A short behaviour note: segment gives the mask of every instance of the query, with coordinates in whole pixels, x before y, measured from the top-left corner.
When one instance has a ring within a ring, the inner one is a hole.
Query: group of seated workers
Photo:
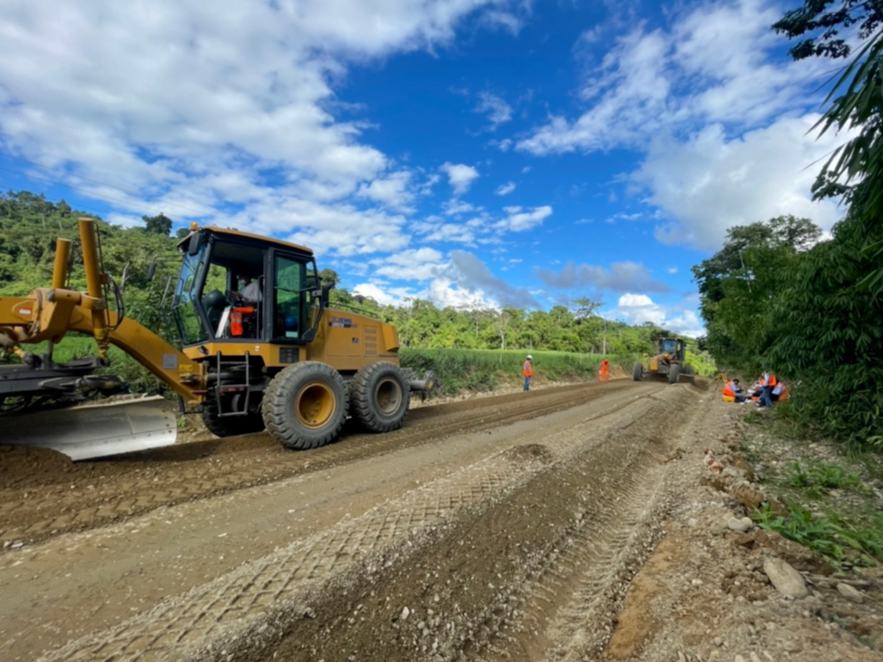
[[[743,404],[748,401],[753,402],[759,407],[770,407],[772,402],[788,400],[789,394],[787,385],[776,378],[774,374],[766,373],[756,381],[746,392],[741,388],[739,379],[733,379],[727,382],[722,390],[723,400]],[[764,386],[769,386],[769,403],[765,402],[764,395]]]

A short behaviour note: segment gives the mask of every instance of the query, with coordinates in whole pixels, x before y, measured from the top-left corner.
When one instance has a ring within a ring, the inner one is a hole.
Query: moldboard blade
[[[115,455],[175,444],[177,433],[176,418],[167,401],[158,397],[144,398],[7,416],[0,418],[0,444],[53,449],[66,455],[75,461]]]

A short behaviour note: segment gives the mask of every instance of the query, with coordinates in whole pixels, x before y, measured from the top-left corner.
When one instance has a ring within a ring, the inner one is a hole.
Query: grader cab
[[[657,354],[648,358],[646,367],[641,361],[636,363],[633,370],[633,379],[640,382],[645,378],[653,378],[667,381],[672,385],[681,382],[694,383],[694,372],[692,366],[686,362],[686,343],[683,339],[669,338],[660,338],[657,344]]]
[[[194,227],[178,247],[184,259],[167,310],[177,347],[125,315],[120,292],[102,266],[95,225],[91,219],[79,219],[87,292],[67,288],[71,242],[59,239],[52,288],[40,288],[23,298],[0,297],[0,352],[20,357],[20,363],[0,365],[0,421],[6,432],[2,443],[53,448],[78,460],[167,445],[175,442],[175,420],[161,399],[121,400],[110,406],[92,398],[126,389],[119,379],[102,375],[109,364],[108,345],[115,345],[141,363],[189,405],[198,405],[207,428],[219,438],[265,430],[290,449],[309,449],[333,442],[350,413],[368,431],[384,432],[399,428],[406,414],[411,391],[430,391],[437,384],[433,373],[420,377],[399,367],[399,336],[393,326],[364,316],[328,309],[328,288],[321,285],[313,252],[302,246],[227,229]],[[94,336],[98,356],[62,364],[53,362],[52,349],[70,331]],[[48,341],[48,352],[37,356],[24,347]],[[116,311],[108,310],[111,299],[116,299]]]

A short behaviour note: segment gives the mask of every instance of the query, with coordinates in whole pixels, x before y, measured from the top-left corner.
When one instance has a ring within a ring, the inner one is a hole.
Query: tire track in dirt
[[[306,623],[329,630],[330,624],[308,616],[312,613],[347,613],[333,609],[337,603],[361,593],[362,603],[374,603],[359,617],[345,621],[353,630],[350,643],[361,634],[359,659],[395,659],[397,653],[386,637],[380,658],[367,654],[378,645],[377,632],[397,625],[382,594],[415,591],[439,610],[448,610],[460,627],[433,626],[436,654],[457,650],[470,640],[481,650],[479,639],[464,636],[486,621],[500,628],[512,611],[498,608],[526,587],[524,567],[542,577],[550,544],[560,548],[590,525],[610,526],[597,513],[597,500],[617,504],[610,517],[628,513],[628,504],[642,500],[644,474],[656,465],[660,442],[651,433],[631,431],[619,421],[651,420],[670,426],[674,401],[685,399],[673,390],[658,401],[639,397],[619,406],[618,416],[594,415],[575,427],[550,432],[541,445],[531,442],[490,457],[355,518],[345,520],[326,531],[247,564],[221,578],[107,631],[97,632],[47,655],[45,660],[204,659],[267,659],[272,648],[286,659],[309,659],[301,645],[318,646],[327,659],[342,659],[322,637],[285,636]],[[461,569],[460,581],[471,575],[469,592],[482,599],[464,604],[442,585],[434,595],[410,574],[423,575],[427,558]],[[505,521],[505,531],[482,539],[486,553],[475,555],[463,544],[462,529],[479,526],[488,533]],[[538,523],[527,508],[537,496],[550,496],[549,518]],[[498,581],[494,558],[521,560],[523,571],[508,573]],[[409,637],[393,630],[392,638],[413,654]],[[622,453],[627,435],[636,439],[633,452]],[[572,522],[568,506],[577,506],[583,516]],[[490,576],[491,596],[483,596],[484,575]],[[586,487],[586,476],[598,474],[597,486]],[[433,619],[420,622],[423,641]],[[621,539],[613,532],[608,548]],[[558,535],[548,535],[550,526]],[[393,603],[393,613],[402,607]]]
[[[612,619],[617,612],[615,606],[621,598],[625,584],[650,548],[656,533],[652,526],[661,519],[667,506],[658,502],[664,471],[660,454],[649,452],[629,463],[617,483],[617,497],[610,508],[602,507],[590,517],[582,516],[578,526],[562,545],[563,549],[550,555],[548,566],[539,571],[539,576],[526,591],[517,615],[503,621],[477,659],[490,662],[498,660],[590,660],[601,651],[612,630]],[[586,632],[586,623],[596,623],[596,628]]]
[[[346,442],[303,453],[294,453],[281,448],[264,434],[220,441],[197,442],[102,462],[75,464],[50,451],[15,449],[12,453],[29,457],[29,462],[10,462],[8,453],[3,464],[4,488],[0,490],[0,545],[39,542],[63,533],[86,530],[139,515],[161,507],[202,499],[276,481],[381,454],[407,446],[432,443],[450,434],[483,430],[556,412],[630,388],[635,389],[635,397],[645,396],[648,389],[624,380],[605,385],[576,385],[538,391],[536,396],[519,393],[419,408],[410,413],[411,422],[402,430],[382,435],[359,434],[348,437]]]

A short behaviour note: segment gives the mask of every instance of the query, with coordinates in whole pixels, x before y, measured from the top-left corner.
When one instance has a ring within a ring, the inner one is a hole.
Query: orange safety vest
[[[599,376],[599,381],[605,381],[609,380],[609,361],[605,358],[600,365]]]
[[[231,335],[236,337],[244,335],[244,326],[243,315],[255,314],[256,310],[250,307],[240,307],[232,309],[230,318],[231,330]]]
[[[528,377],[532,377],[533,374],[532,369],[532,365],[530,361],[526,360],[523,367],[523,376]]]
[[[730,380],[725,386],[722,391],[722,395],[725,396],[736,397],[736,387],[734,382]]]
[[[774,387],[777,383],[776,377],[774,373],[769,373],[769,378],[765,381],[761,378],[761,386],[767,386]]]

